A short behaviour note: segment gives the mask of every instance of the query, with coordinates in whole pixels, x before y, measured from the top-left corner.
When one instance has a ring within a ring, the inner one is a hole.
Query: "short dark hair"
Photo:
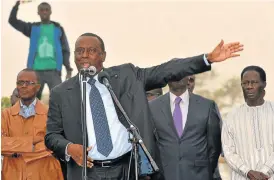
[[[265,72],[261,67],[257,66],[248,66],[246,67],[245,67],[241,73],[241,81],[243,78],[243,76],[245,72],[250,71],[256,71],[259,75],[261,80],[265,82],[266,82],[266,74]]]
[[[103,41],[101,37],[93,33],[85,33],[80,36],[80,37],[84,36],[88,36],[95,37],[99,40],[101,44],[101,48],[104,53],[105,51],[105,46]]]
[[[39,8],[39,7],[43,5],[48,5],[51,9],[51,5],[50,4],[46,2],[43,2],[38,5],[38,10]]]
[[[28,68],[26,68],[22,70],[18,73],[17,78],[18,80],[18,75],[22,72],[34,72],[36,76],[37,82],[38,83],[40,83],[40,78],[38,74],[35,70]]]

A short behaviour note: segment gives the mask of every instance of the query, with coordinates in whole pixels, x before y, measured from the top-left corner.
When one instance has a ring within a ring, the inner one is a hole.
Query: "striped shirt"
[[[265,101],[263,105],[251,107],[246,104],[244,104],[237,108],[227,115],[227,118],[223,121],[222,138],[222,144],[225,158],[228,164],[232,169],[231,180],[247,180],[247,173],[251,170],[259,171],[271,177],[269,180],[274,180],[274,111],[274,102]]]

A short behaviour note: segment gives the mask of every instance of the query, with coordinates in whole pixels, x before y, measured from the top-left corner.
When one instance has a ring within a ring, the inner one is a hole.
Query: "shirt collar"
[[[35,116],[36,112],[35,108],[36,102],[36,97],[35,100],[28,106],[24,105],[20,99],[20,108],[19,115],[20,115],[26,119],[27,119],[32,116]]]
[[[43,104],[37,99],[36,100],[36,104],[34,108],[35,108],[35,111],[37,114],[44,115],[48,113],[48,106]],[[14,115],[18,115],[21,109],[21,105],[20,100],[16,102],[15,105],[14,104],[11,108],[11,114]]]
[[[33,102],[28,106],[24,105],[20,99],[20,106],[21,108],[28,107],[32,107],[30,106],[35,107],[37,101],[36,97]]]
[[[182,100],[181,102],[184,103],[188,103],[189,101],[189,91],[187,90],[180,96]],[[175,100],[177,96],[171,92],[170,93],[170,101],[173,105],[175,102]]]

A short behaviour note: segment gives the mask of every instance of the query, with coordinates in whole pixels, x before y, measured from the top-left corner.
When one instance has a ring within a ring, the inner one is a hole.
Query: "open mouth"
[[[90,66],[90,64],[88,63],[80,63],[81,67],[84,68],[89,68]]]

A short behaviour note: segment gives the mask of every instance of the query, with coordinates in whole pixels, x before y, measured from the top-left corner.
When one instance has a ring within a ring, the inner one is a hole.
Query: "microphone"
[[[98,74],[98,81],[103,84],[108,88],[111,88],[111,86],[109,82],[110,77],[108,73],[105,71],[101,72]]]
[[[81,117],[82,127],[83,135],[82,133],[83,147],[83,161],[82,178],[83,180],[87,180],[87,155],[86,151],[87,145],[87,133],[86,114],[86,91],[87,77],[93,76],[95,75],[97,70],[96,69],[94,66],[89,66],[91,67],[79,69],[79,72],[82,76],[82,85],[81,98],[82,96],[81,103]]]
[[[80,69],[80,74],[85,75],[87,75],[92,76],[96,74],[96,68],[93,66],[89,66],[91,67],[85,68]]]

